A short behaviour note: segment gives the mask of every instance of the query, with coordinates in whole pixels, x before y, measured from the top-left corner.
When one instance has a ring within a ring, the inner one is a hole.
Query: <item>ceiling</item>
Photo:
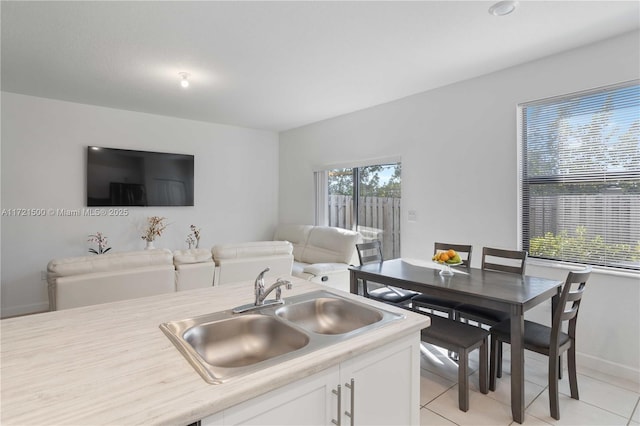
[[[257,1],[196,1],[190,2],[148,1],[1,1],[1,83],[3,91],[203,121],[280,131],[316,122],[540,58],[640,28],[640,1],[520,1],[515,13],[500,18],[487,13],[492,1]],[[180,88],[178,72],[190,72],[190,88]]]

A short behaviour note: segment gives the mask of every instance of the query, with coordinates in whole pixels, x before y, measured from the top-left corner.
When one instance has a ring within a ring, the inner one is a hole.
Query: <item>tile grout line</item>
[[[533,405],[535,401],[539,398],[546,392],[548,393],[548,383],[531,401],[525,408],[525,416],[528,416],[527,415],[545,423],[546,424],[553,425],[553,423],[550,423],[544,419],[543,419],[532,414],[531,413],[527,414],[527,410]],[[515,421],[510,424],[513,425],[517,424]]]
[[[622,418],[627,418],[623,414],[612,411],[609,409],[598,406],[580,399],[578,399],[580,402],[595,408],[606,412]],[[533,398],[531,402],[525,408],[525,415],[527,409],[532,406],[535,401],[543,394],[548,391],[548,385],[546,385],[540,393]],[[640,401],[640,396],[637,402],[636,400],[635,408],[632,410],[630,420],[637,408]],[[561,395],[573,399],[570,394],[567,394],[563,392],[559,391],[559,395]],[[599,379],[598,381],[605,383]],[[547,422],[543,419],[539,419],[544,421]],[[626,391],[626,389],[620,388]]]
[[[578,372],[577,375],[582,375],[591,379],[599,382],[604,383],[610,386],[616,387],[622,390],[632,392],[637,394],[640,395],[640,394],[637,389],[631,389],[631,386],[628,387],[619,385],[614,383],[608,382],[599,377],[595,377],[598,375],[591,375],[587,373],[583,372]]]
[[[433,398],[423,405],[421,405],[421,408],[426,408],[426,406],[434,401],[446,393],[458,384],[452,384],[442,392]]]
[[[444,416],[430,409],[425,406],[424,409],[440,417],[457,426],[461,426],[459,424]]]
[[[530,408],[537,399],[547,391],[548,391],[548,385],[544,387],[543,388],[531,401],[525,408],[525,413],[526,415],[526,410]]]
[[[637,400],[633,410],[632,410],[631,414],[627,423],[627,426],[631,425],[632,420],[634,415],[639,408],[640,402],[640,396]]]

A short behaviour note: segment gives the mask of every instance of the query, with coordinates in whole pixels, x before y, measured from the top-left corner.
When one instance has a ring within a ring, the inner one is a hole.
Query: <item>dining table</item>
[[[547,300],[552,299],[552,313],[557,305],[563,281],[539,277],[486,270],[469,267],[451,267],[452,275],[441,274],[442,267],[434,262],[425,261],[418,259],[406,259],[399,258],[375,263],[350,267],[350,293],[359,294],[358,280],[363,280],[419,292],[423,294],[467,304],[508,312],[511,319],[511,405],[513,420],[521,424],[524,420],[525,403],[524,398],[524,313],[530,309]]]

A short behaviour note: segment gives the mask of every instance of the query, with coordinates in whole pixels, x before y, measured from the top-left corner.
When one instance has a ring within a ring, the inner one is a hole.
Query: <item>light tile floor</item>
[[[570,399],[568,380],[566,374],[560,382],[560,418],[558,422],[550,416],[547,383],[547,357],[526,351],[525,360],[525,425],[619,425],[640,426],[640,389],[632,382],[590,371],[579,371],[578,378],[580,400]],[[470,378],[470,408],[466,413],[458,410],[457,364],[447,357],[446,351],[428,344],[423,344],[421,363],[421,425],[518,425],[512,420],[510,405],[510,370],[508,345],[505,345],[503,377],[497,380],[496,391],[484,395],[479,392],[477,372],[477,350],[471,355],[470,368],[473,372]]]

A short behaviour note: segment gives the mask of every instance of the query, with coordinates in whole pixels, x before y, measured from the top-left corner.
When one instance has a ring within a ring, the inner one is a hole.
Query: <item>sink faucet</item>
[[[259,273],[255,280],[254,285],[255,302],[254,305],[259,306],[264,300],[263,296],[265,287],[264,278],[265,273],[270,271],[270,267],[268,267]]]
[[[266,306],[280,304],[284,303],[282,299],[282,286],[284,286],[288,289],[292,289],[292,284],[290,281],[278,278],[276,282],[267,288],[265,290],[264,274],[271,269],[267,268],[260,272],[254,282],[255,302],[249,304],[236,307],[231,311],[235,314],[251,311]],[[266,297],[275,289],[275,300],[270,300],[265,302]]]
[[[255,299],[254,306],[263,306],[265,298],[274,290],[276,290],[276,302],[282,301],[281,296],[282,291],[281,287],[284,286],[288,289],[292,289],[292,282],[278,278],[275,283],[265,290],[264,278],[264,274],[270,270],[270,268],[265,268],[257,277],[254,284],[255,295]]]

